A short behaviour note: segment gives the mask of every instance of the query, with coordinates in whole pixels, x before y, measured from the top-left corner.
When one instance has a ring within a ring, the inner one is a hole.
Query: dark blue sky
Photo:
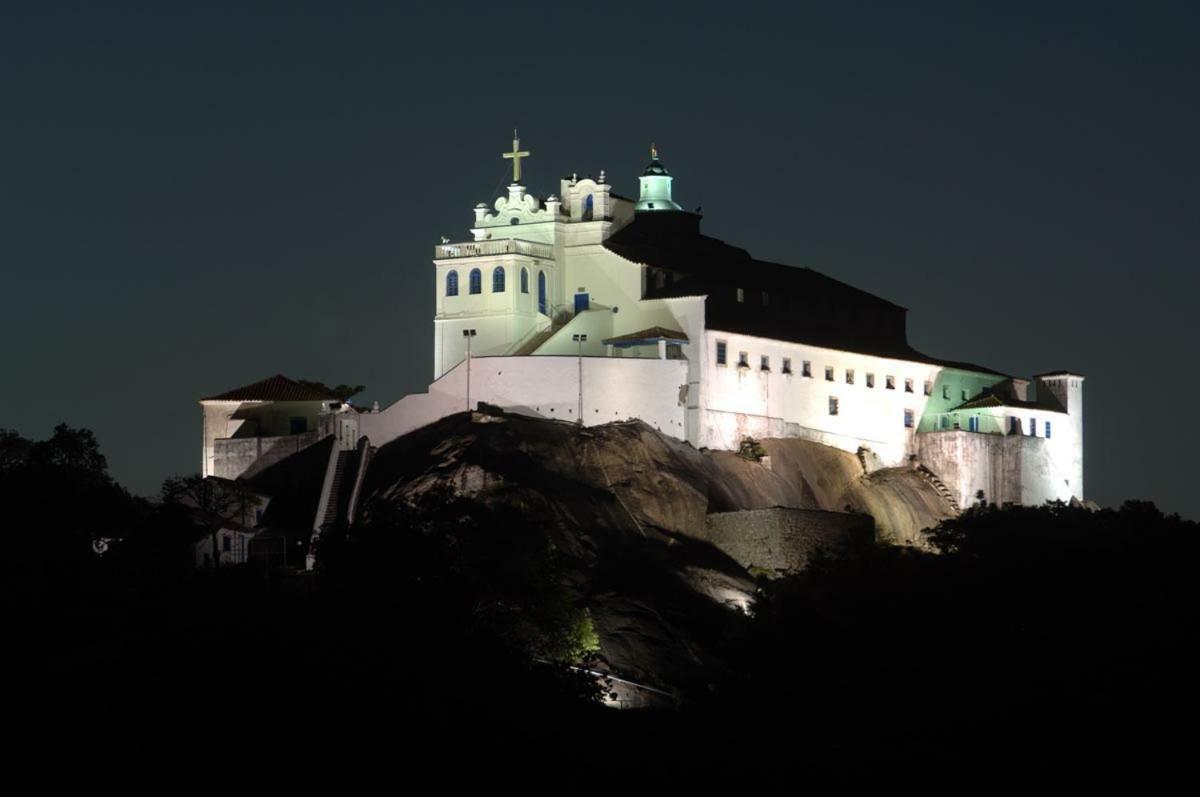
[[[1200,436],[1187,408],[1200,390],[1194,343],[1200,255],[1199,17],[1194,4],[796,4],[774,7],[647,4],[590,11],[525,4],[482,13],[462,3],[417,13],[398,4],[107,4],[46,2],[0,16],[0,276],[2,280],[0,425],[40,438],[59,420],[95,429],[115,476],[138,493],[155,493],[163,477],[200,467],[200,397],[274,374],[369,385],[362,399],[389,402],[426,385],[431,375],[432,247],[440,235],[464,238],[474,203],[490,200],[504,179],[511,128],[522,130],[527,185],[539,196],[555,191],[561,174],[606,171],[619,193],[631,194],[651,140],[658,142],[684,207],[704,206],[704,230],[769,259],[810,266],[910,308],[909,340],[929,353],[1023,375],[1065,367],[1085,373],[1086,491],[1103,504],[1137,497],[1200,518],[1200,495],[1192,480]]]

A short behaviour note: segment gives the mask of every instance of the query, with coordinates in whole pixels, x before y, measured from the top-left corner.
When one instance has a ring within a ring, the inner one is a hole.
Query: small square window
[[[781,371],[785,374],[791,374],[791,362],[790,358],[783,358]]]
[[[904,412],[904,426],[907,428],[912,428],[914,425],[914,414],[913,410],[905,409]]]
[[[866,388],[874,388],[875,384],[875,375],[872,373],[866,373]]]
[[[739,352],[738,368],[749,368],[748,356],[748,352]]]
[[[830,366],[825,366],[825,377],[826,381],[834,381],[834,368]]]
[[[760,357],[760,371],[770,371],[769,356],[764,355]]]
[[[830,415],[839,415],[839,402],[837,397],[829,396],[829,402],[828,407]]]
[[[716,365],[726,365],[727,361],[727,345],[725,341],[716,341]]]
[[[904,381],[904,389],[906,393],[913,393],[914,391],[913,380],[910,378],[906,378]]]
[[[950,396],[950,387],[944,384],[942,392],[942,398],[945,400],[949,400]]]
[[[1047,440],[1051,438],[1051,422],[1047,421],[1044,424],[1044,436]]]
[[[885,388],[889,390],[895,390],[895,380],[894,376],[887,375],[889,376],[885,376]]]
[[[802,361],[802,376],[808,377],[812,377],[811,368],[811,361]]]
[[[923,391],[925,396],[932,396],[932,382],[928,380],[924,381]]]
[[[847,384],[854,385],[854,369],[846,369],[845,374],[845,380]]]

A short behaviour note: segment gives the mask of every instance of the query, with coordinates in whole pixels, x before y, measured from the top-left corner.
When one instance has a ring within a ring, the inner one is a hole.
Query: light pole
[[[582,371],[582,344],[587,341],[587,334],[573,334],[572,339],[578,344],[578,423],[582,426],[584,422],[583,417]]]
[[[466,408],[469,413],[471,409],[470,394],[471,345],[471,339],[477,334],[475,329],[462,329],[462,334],[466,341],[466,362],[467,366],[466,377]]]

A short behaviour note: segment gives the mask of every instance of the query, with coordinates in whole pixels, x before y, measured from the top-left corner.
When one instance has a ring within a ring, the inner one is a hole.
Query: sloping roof
[[[689,340],[687,334],[681,331],[668,329],[660,326],[656,326],[635,332],[603,340],[603,344],[616,344],[624,342],[631,342],[662,339],[685,342]]]
[[[337,396],[330,391],[299,383],[280,374],[276,374],[263,380],[216,395],[201,399],[201,401],[314,401],[337,400]]]
[[[956,407],[952,411],[987,408],[992,407],[1004,407],[1066,413],[1065,407],[1051,394],[1033,401],[1027,401],[1007,396],[992,394],[985,394],[963,403]]]
[[[638,213],[634,220],[605,240],[604,247],[625,259],[669,272],[670,278],[660,284],[658,279],[647,279],[643,298],[654,299],[707,296],[705,312],[708,329],[890,358],[922,362],[979,373],[1007,376],[990,368],[932,357],[907,345],[903,307],[811,269],[755,259],[747,251],[700,233],[700,215],[684,211],[655,213]],[[736,289],[745,289],[746,303],[730,303]],[[764,294],[770,293],[769,306]]]
[[[808,268],[796,267],[755,259],[745,250],[699,233],[699,215],[683,211],[636,214],[635,219],[604,241],[605,248],[629,260],[678,272],[684,277],[652,292],[648,290],[648,298],[705,293],[710,291],[692,289],[691,283],[699,281],[800,291],[825,295],[836,294],[862,302],[902,309],[897,305]]]

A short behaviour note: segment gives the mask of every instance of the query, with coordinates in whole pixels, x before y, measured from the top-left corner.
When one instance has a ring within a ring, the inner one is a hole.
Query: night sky
[[[512,127],[521,130],[526,185],[539,197],[557,191],[559,176],[606,171],[617,192],[633,196],[652,140],[675,177],[675,199],[689,209],[703,205],[703,229],[764,259],[806,265],[909,308],[909,342],[933,355],[1024,375],[1065,368],[1085,374],[1085,491],[1103,505],[1137,497],[1200,518],[1200,492],[1193,483],[1200,434],[1190,406],[1200,391],[1195,349],[1200,256],[1200,60],[1197,4],[1031,4],[795,3],[782,8],[653,4],[493,4],[487,13],[461,3],[425,4],[420,12],[398,3],[162,4],[40,3],[0,11],[0,274],[2,278],[0,426],[44,438],[58,421],[94,429],[115,477],[138,494],[156,494],[163,477],[200,469],[201,415],[196,399],[275,374],[369,386],[359,400],[386,403],[425,387],[432,375],[433,247],[441,235],[465,240],[475,203],[494,199],[506,181]]]

